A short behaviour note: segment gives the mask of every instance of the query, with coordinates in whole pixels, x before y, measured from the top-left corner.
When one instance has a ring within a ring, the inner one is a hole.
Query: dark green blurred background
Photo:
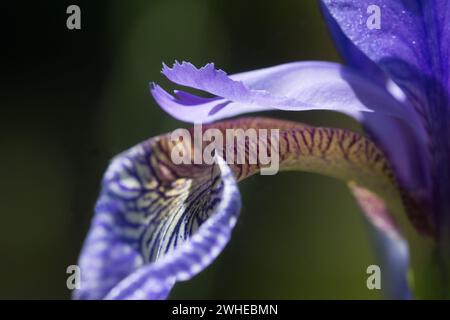
[[[220,68],[232,73],[299,60],[339,60],[323,23],[316,2],[311,0],[255,1],[220,0],[116,1],[55,1],[3,4],[1,26],[0,193],[1,226],[0,231],[0,298],[70,298],[70,293],[66,286],[66,266],[75,263],[90,221],[102,174],[112,156],[146,138],[186,125],[170,118],[153,101],[148,89],[149,80],[168,85],[159,72],[163,61],[169,64],[175,59],[188,60],[199,66],[212,61]],[[344,184],[329,178],[303,173],[282,173],[275,176],[256,176],[242,183],[243,209],[231,242],[214,264],[192,281],[178,284],[170,298],[261,298],[265,299],[332,298],[380,298],[380,293],[366,289],[366,267],[376,262],[362,219]],[[293,119],[319,125],[359,128],[349,118],[329,112],[288,113],[274,112],[272,116]],[[69,31],[66,27],[66,7],[71,4],[79,4],[82,14],[82,31]]]

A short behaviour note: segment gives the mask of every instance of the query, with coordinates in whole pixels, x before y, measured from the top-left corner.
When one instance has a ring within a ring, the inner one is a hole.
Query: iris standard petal
[[[210,264],[227,243],[239,212],[240,198],[236,183],[227,166],[219,161],[218,165],[196,166],[190,169],[174,166],[162,146],[160,137],[156,137],[140,144],[114,158],[104,177],[102,190],[96,208],[96,212],[79,260],[81,271],[81,289],[75,291],[74,297],[78,299],[156,299],[165,298],[176,281],[189,279]]]
[[[346,37],[353,44],[370,59],[380,66],[407,94],[419,112],[425,114],[431,95],[438,94],[441,88],[449,89],[448,75],[449,65],[450,21],[448,0],[440,0],[421,1],[413,0],[402,1],[392,0],[322,0],[322,7],[326,12],[325,17],[330,17],[327,21],[331,29],[340,28],[332,34],[342,32]],[[370,27],[370,19],[379,19],[379,27]],[[330,23],[333,18],[336,24]]]
[[[368,58],[342,31],[336,21],[325,6],[323,2],[320,3],[322,14],[335,45],[339,53],[344,60],[346,64],[362,72],[366,76],[382,85],[386,84],[386,74],[379,68],[377,64]]]
[[[431,196],[427,190],[430,190],[431,157],[428,147],[429,140],[427,132],[423,126],[416,127],[423,127],[419,130],[412,129],[397,119],[379,114],[371,114],[365,113],[361,120],[362,125],[372,138],[383,150],[390,161],[399,179],[399,183],[412,194],[417,194],[426,195],[428,202]],[[387,75],[378,65],[362,52],[360,48],[348,38],[332,15],[323,1],[320,2],[323,15],[336,46],[346,63],[357,69],[367,77],[372,79],[381,85],[396,96],[398,100],[403,102],[405,108],[415,109],[405,94]],[[418,122],[421,122],[419,115]],[[383,20],[387,17],[383,16]]]
[[[418,157],[424,158],[423,167],[427,176],[422,188],[417,193],[422,195],[424,205],[430,212],[434,210],[435,224],[444,230],[439,233],[450,234],[450,224],[447,213],[450,203],[447,196],[450,192],[450,170],[448,164],[450,160],[450,144],[447,139],[450,134],[449,62],[450,24],[449,1],[441,0],[418,1],[412,0],[406,1],[384,0],[372,1],[346,0],[340,1],[322,0],[323,7],[330,28],[338,28],[342,34],[370,59],[376,63],[404,92],[409,103],[420,117],[426,131],[427,141],[419,146]],[[367,21],[369,17],[368,8],[378,9],[379,28],[369,28]],[[391,141],[380,139],[380,143],[390,147]],[[416,179],[414,172],[409,179]],[[421,176],[423,170],[418,170]],[[375,129],[380,132],[384,129]]]
[[[153,84],[151,90],[153,97],[163,109],[177,119],[189,122],[209,122],[244,113],[277,109],[290,111],[309,110],[333,110],[349,114],[360,119],[362,112],[377,112],[402,118],[410,125],[415,126],[417,122],[400,103],[396,100],[382,87],[363,77],[349,68],[335,63],[325,62],[297,62],[228,76],[224,71],[216,69],[212,63],[198,69],[188,62],[174,64],[172,68],[165,66],[162,72],[168,79],[177,84],[208,92],[216,97],[203,99],[196,104],[192,104],[192,94],[187,99],[185,94],[181,95],[176,91],[174,97],[158,86]]]

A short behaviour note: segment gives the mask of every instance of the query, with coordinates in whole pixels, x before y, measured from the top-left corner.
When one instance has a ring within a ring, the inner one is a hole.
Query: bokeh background
[[[89,225],[102,174],[112,156],[149,137],[187,125],[173,119],[158,108],[147,89],[150,80],[169,85],[160,74],[161,63],[188,60],[199,66],[211,61],[229,74],[299,60],[339,60],[320,15],[316,1],[285,0],[281,1],[193,0],[74,1],[20,2],[2,5],[0,24],[1,45],[0,102],[0,260],[0,298],[70,299],[70,292],[66,287],[66,266],[75,264]],[[341,299],[381,298],[380,293],[366,289],[366,267],[377,262],[363,220],[344,183],[332,179],[306,173],[281,173],[275,176],[255,176],[242,183],[243,209],[231,242],[213,265],[194,279],[176,286],[170,298]],[[351,119],[335,113],[322,111],[298,113],[274,112],[268,115],[322,125],[360,129]],[[66,28],[66,7],[74,3],[81,7],[82,30],[72,32]]]

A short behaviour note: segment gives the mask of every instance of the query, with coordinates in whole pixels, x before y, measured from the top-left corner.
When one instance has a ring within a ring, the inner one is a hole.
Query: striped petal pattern
[[[74,293],[75,299],[162,299],[167,297],[176,282],[190,279],[210,264],[224,248],[229,239],[239,213],[241,203],[237,182],[262,170],[263,166],[259,157],[257,163],[251,164],[248,159],[263,148],[279,153],[279,166],[281,170],[299,170],[319,173],[340,179],[348,182],[365,213],[374,226],[389,236],[390,241],[398,242],[400,248],[403,241],[393,216],[403,215],[401,201],[394,177],[382,152],[369,140],[360,134],[343,129],[310,127],[296,122],[266,118],[242,118],[204,125],[202,133],[214,128],[226,136],[222,150],[217,150],[216,156],[217,160],[214,164],[174,164],[171,160],[172,151],[180,145],[167,134],[150,139],[115,157],[106,172],[92,225],[80,257],[81,277],[81,288]],[[261,140],[248,140],[241,145],[234,144],[225,132],[238,129],[245,133],[248,129],[279,130],[279,139],[260,144]],[[235,155],[243,149],[246,162],[239,164],[227,161],[231,154]],[[183,148],[191,148],[191,154],[200,146],[183,142]],[[208,143],[205,139],[200,147],[205,148]],[[391,270],[399,270],[396,263]]]
[[[119,155],[112,161],[104,177],[102,190],[96,208],[96,214],[82,252],[79,263],[81,270],[81,288],[74,293],[75,299],[165,299],[176,281],[189,279],[209,265],[227,243],[239,212],[240,199],[235,180],[227,165],[220,161],[215,165],[191,168],[191,170],[178,171],[162,148],[161,136],[142,143]]]

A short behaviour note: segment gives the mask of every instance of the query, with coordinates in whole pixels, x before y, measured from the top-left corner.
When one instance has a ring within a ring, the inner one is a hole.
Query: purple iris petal
[[[244,113],[277,109],[290,111],[313,110],[331,110],[343,112],[359,118],[362,112],[371,112],[375,111],[409,120],[409,125],[420,125],[415,117],[406,110],[382,87],[368,80],[350,69],[338,64],[326,62],[298,62],[229,76],[221,70],[215,69],[213,64],[208,64],[199,69],[187,62],[173,64],[173,68],[163,67],[163,74],[175,83],[211,93],[217,96],[197,104],[194,112],[185,107],[195,107],[186,101],[185,97],[172,96],[157,85],[152,85],[151,92],[155,99],[163,109],[176,118],[188,122],[209,122]],[[225,108],[211,115],[210,111],[218,105],[228,102]]]
[[[322,6],[326,20],[336,40],[343,43],[350,42],[369,59],[378,65],[404,92],[408,100],[404,105],[411,106],[421,118],[427,133],[428,142],[425,148],[421,147],[417,156],[423,158],[426,177],[423,190],[418,193],[426,194],[424,202],[432,203],[433,219],[442,237],[450,239],[450,201],[448,195],[450,191],[450,143],[448,137],[450,137],[450,72],[450,3],[445,0],[431,0],[427,1],[409,0],[398,1],[394,0],[344,0],[340,1],[322,0]],[[367,28],[368,6],[377,6],[381,15],[379,28]],[[348,61],[353,59],[351,52],[341,50]],[[389,146],[390,142],[380,138],[380,144]],[[417,179],[414,173],[409,179]]]
[[[394,0],[356,0],[322,0],[324,15],[333,34],[342,34],[341,39],[335,39],[340,42],[349,41],[368,58],[377,64],[392,79],[402,88],[419,113],[425,117],[430,116],[430,110],[436,102],[434,96],[445,96],[438,99],[442,109],[448,108],[449,69],[450,17],[448,13],[450,8],[447,0],[441,0],[419,1],[415,0],[400,1]],[[366,22],[370,15],[367,11],[368,7],[376,5],[380,10],[380,29],[369,29]],[[439,120],[437,115],[434,120]],[[347,58],[353,59],[347,54]]]
[[[278,109],[293,111],[325,109],[343,112],[362,122],[387,153],[398,173],[400,182],[412,190],[419,190],[427,187],[427,166],[426,133],[420,119],[412,108],[408,108],[403,101],[396,100],[383,83],[376,83],[339,64],[323,62],[297,62],[228,76],[224,71],[214,69],[214,64],[209,64],[199,69],[186,61],[181,64],[177,63],[171,68],[164,65],[163,74],[177,84],[191,87],[217,96],[213,98],[199,98],[198,104],[192,104],[195,100],[191,94],[180,96],[177,90],[175,98],[157,85],[152,85],[152,94],[161,107],[177,119],[192,122],[208,122],[244,113]]]
[[[169,293],[172,286],[175,282],[189,280],[208,266],[218,256],[230,239],[232,229],[235,224],[240,208],[240,195],[234,179],[229,167],[223,161],[219,163],[222,178],[224,182],[221,201],[210,218],[201,225],[196,233],[187,241],[179,246],[170,254],[153,263],[143,267],[123,280],[109,292],[105,299],[165,299]]]
[[[230,168],[222,161],[206,170],[204,175],[191,179],[179,177],[172,181],[163,181],[161,176],[165,171],[158,168],[158,155],[151,140],[141,144],[118,156],[113,160],[104,177],[102,191],[96,209],[96,214],[80,257],[79,263],[81,270],[81,288],[74,293],[74,299],[162,299],[166,298],[175,282],[189,279],[207,267],[222,250],[228,241],[240,210],[240,195]]]
[[[382,85],[386,82],[386,74],[372,61],[352,42],[347,37],[343,32],[333,17],[322,2],[320,2],[321,7],[324,19],[328,26],[328,28],[333,39],[336,48],[347,64],[363,72],[368,77]]]
[[[425,134],[420,138],[415,131],[405,126],[397,119],[377,114],[369,114],[365,113],[361,121],[366,130],[371,136],[381,146],[395,168],[402,185],[412,190],[426,190],[430,186],[429,171],[430,173],[429,160],[429,153],[427,149],[428,140],[424,138]],[[387,75],[375,62],[371,60],[348,38],[325,5],[324,2],[320,2],[324,17],[337,48],[343,57],[346,63],[357,69],[367,77],[380,84],[387,87],[388,90],[395,95],[398,91],[401,95],[396,98],[404,103],[406,108],[414,110],[414,108],[395,84],[394,85]]]
[[[450,233],[450,217],[442,219],[450,207],[450,141],[449,57],[450,19],[448,2],[443,0],[418,1],[414,0],[321,0],[324,16],[339,50],[352,68],[325,62],[296,62],[229,76],[210,63],[199,69],[187,62],[177,63],[171,68],[164,65],[162,73],[174,83],[214,95],[208,98],[177,90],[172,95],[156,84],[151,85],[152,95],[162,108],[177,119],[189,122],[209,122],[245,113],[277,109],[291,111],[314,110],[332,110],[342,112],[360,121],[372,138],[386,154],[403,190],[420,205],[434,201],[432,208],[440,218],[434,220],[435,225],[447,224]],[[225,164],[219,164],[218,171],[207,178],[175,181],[186,188],[173,203],[170,195],[175,189],[165,190],[157,171],[161,161],[152,162],[152,149],[143,143],[116,158],[105,176],[103,189],[96,208],[96,215],[80,259],[82,271],[82,288],[74,293],[76,298],[141,299],[166,298],[175,282],[189,279],[205,268],[220,252],[228,240],[239,210],[240,202],[235,180]],[[406,272],[408,257],[406,245],[399,237],[378,232],[385,229],[374,223],[377,241],[394,298],[407,298]],[[384,224],[389,214],[383,201],[368,200],[356,195],[361,206]],[[370,7],[379,8],[381,16],[379,28],[370,28],[367,23]],[[166,168],[166,174],[171,175],[171,169]]]
[[[219,107],[229,103],[229,101],[220,97],[201,100],[198,100],[202,102],[193,105],[194,98],[190,97],[188,98],[183,93],[180,97],[178,90],[174,97],[158,85],[152,83],[151,87],[151,91],[154,98],[163,109],[177,119],[190,122],[202,121],[204,119],[211,119],[211,121],[221,118],[221,114],[217,115],[212,111],[216,110]],[[227,113],[233,113],[229,106],[227,109]],[[239,109],[234,109],[235,114],[240,114]],[[259,108],[255,107],[253,111],[263,111]],[[268,107],[267,110],[271,110]]]
[[[426,141],[421,141],[416,132],[408,126],[401,120],[378,114],[364,114],[361,121],[367,133],[380,147],[383,150],[390,162],[402,187],[412,193],[425,193],[430,185],[430,155],[427,146]]]

